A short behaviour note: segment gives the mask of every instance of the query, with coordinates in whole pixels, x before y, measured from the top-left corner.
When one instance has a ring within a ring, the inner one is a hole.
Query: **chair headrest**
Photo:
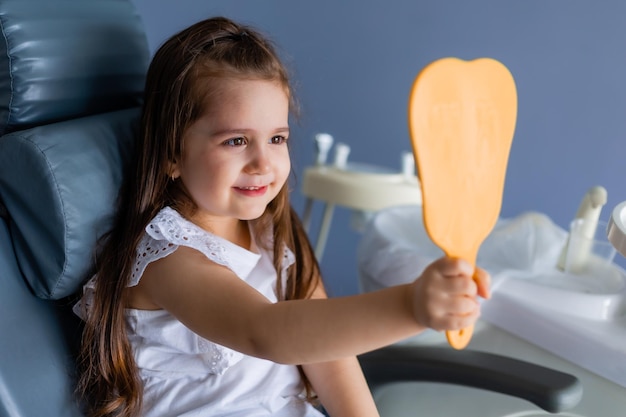
[[[11,133],[0,138],[0,199],[7,208],[10,232],[16,257],[22,273],[35,295],[44,299],[59,299],[74,294],[93,271],[93,262],[98,239],[110,228],[116,207],[116,199],[122,180],[124,169],[130,159],[140,113],[138,107],[51,124]]]
[[[2,33],[0,40],[0,135],[14,131],[40,125],[109,111],[138,106],[141,101],[149,58],[148,44],[140,18],[130,1],[23,0],[2,0],[0,4],[0,29]]]
[[[0,173],[0,201],[5,207],[15,253],[22,273],[35,294],[42,298],[59,299],[75,293],[90,273],[97,240],[110,226],[124,166],[131,154],[150,55],[141,20],[130,0],[0,0]]]

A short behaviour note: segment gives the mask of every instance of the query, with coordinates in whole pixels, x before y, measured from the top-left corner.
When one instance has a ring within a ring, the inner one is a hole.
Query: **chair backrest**
[[[0,315],[0,417],[35,416],[81,416],[73,395],[74,383],[73,368],[76,343],[80,335],[78,321],[70,311],[74,295],[91,273],[93,253],[97,240],[109,227],[125,163],[131,154],[149,57],[148,45],[139,15],[129,0],[0,0],[0,135]]]

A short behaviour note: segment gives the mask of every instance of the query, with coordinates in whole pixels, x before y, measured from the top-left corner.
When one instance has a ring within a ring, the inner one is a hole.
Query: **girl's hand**
[[[479,268],[474,269],[467,261],[445,257],[430,264],[423,273],[412,285],[412,307],[415,318],[419,324],[439,331],[448,330],[457,330],[468,327],[474,323],[479,316],[480,308],[477,297],[489,298],[490,277],[487,272]]]

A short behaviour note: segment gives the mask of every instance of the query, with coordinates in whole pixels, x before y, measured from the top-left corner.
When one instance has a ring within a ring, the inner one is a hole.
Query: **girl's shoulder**
[[[148,264],[169,255],[182,246],[194,249],[200,252],[210,261],[229,268],[243,280],[250,273],[262,255],[247,250],[205,230],[186,219],[175,210],[169,207],[165,207],[149,222],[136,250],[135,264],[129,286],[137,285]]]

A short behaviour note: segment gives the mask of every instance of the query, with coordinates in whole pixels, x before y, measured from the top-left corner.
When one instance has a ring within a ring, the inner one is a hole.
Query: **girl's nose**
[[[262,144],[259,144],[250,148],[250,157],[249,161],[247,165],[247,172],[255,174],[264,174],[270,171],[271,167],[270,159],[268,151]]]

